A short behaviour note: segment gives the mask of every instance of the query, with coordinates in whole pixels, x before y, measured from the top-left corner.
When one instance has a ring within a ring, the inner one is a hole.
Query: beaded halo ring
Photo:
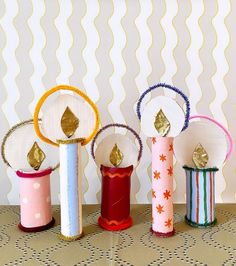
[[[97,133],[92,142],[91,147],[91,153],[94,160],[95,160],[95,154],[94,149],[95,143],[99,135],[104,131],[109,128],[113,127],[124,128],[130,131],[135,136],[139,143],[140,148],[139,151],[138,157],[138,161],[140,161],[142,155],[143,147],[141,139],[135,130],[134,130],[130,127],[126,125],[117,123],[113,123],[115,124],[109,124],[100,129]]]
[[[137,114],[140,121],[141,119],[141,110],[140,112],[142,102],[146,95],[152,91],[158,88],[162,87],[173,91],[180,95],[184,100],[186,104],[186,108],[185,121],[182,131],[186,129],[188,127],[190,114],[190,103],[187,96],[179,89],[173,86],[163,83],[159,83],[149,88],[141,95],[137,104]]]

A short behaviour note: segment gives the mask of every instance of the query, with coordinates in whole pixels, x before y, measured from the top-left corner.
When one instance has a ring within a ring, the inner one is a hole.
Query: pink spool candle
[[[20,211],[21,215],[20,222],[18,226],[22,231],[29,232],[36,232],[48,229],[55,224],[55,219],[52,217],[50,189],[50,175],[53,169],[49,169],[51,168],[37,172],[24,172],[19,170],[16,173],[20,179]]]
[[[55,170],[60,165],[55,163],[56,157],[56,148],[51,148],[40,141],[35,134],[32,120],[26,120],[12,127],[5,136],[2,143],[1,150],[2,157],[6,165],[15,170],[16,174],[19,178],[20,190],[19,192],[20,196],[20,222],[18,226],[19,229],[26,232],[36,232],[45,230],[53,226],[55,222],[54,218],[52,217],[51,202],[50,177],[51,172]],[[56,166],[51,168],[52,161]]]

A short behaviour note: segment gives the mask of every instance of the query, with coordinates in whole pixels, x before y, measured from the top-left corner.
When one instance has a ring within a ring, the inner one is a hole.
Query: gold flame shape
[[[204,168],[206,165],[209,159],[208,155],[206,151],[200,143],[195,147],[193,154],[192,159],[195,165],[198,169]]]
[[[34,143],[27,155],[27,158],[28,162],[33,169],[37,171],[38,170],[45,159],[46,157],[44,153],[40,147],[39,146],[37,142],[34,142]]]
[[[65,135],[69,138],[73,136],[79,125],[79,120],[71,110],[68,106],[67,107],[64,112],[61,118],[61,127]]]
[[[120,149],[119,149],[117,144],[115,144],[110,154],[110,162],[111,162],[113,166],[118,167],[121,163],[123,159],[123,154]]]
[[[170,123],[169,121],[162,110],[161,108],[160,110],[156,115],[154,123],[154,125],[158,133],[163,137],[167,135],[170,129]]]

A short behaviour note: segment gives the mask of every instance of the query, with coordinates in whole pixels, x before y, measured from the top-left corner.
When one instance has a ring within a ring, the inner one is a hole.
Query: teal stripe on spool
[[[205,219],[205,223],[207,223],[207,192],[206,185],[207,187],[206,180],[206,171],[203,171],[204,181],[204,207]]]
[[[190,220],[192,220],[192,170],[190,170]]]

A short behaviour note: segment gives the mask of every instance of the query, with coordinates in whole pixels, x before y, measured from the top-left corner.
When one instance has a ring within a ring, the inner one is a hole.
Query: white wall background
[[[31,1],[0,0],[0,137],[2,138],[8,129],[18,122],[31,117],[38,98],[48,89],[58,84],[70,84],[84,90],[99,107],[102,119],[102,125],[112,122],[127,123],[140,133],[139,123],[135,111],[137,99],[146,88],[160,81],[172,84],[182,89],[191,99],[192,114],[202,113],[212,116],[229,128],[235,139],[236,133],[236,92],[235,88],[236,50],[236,33],[235,28],[236,2],[228,0],[209,1],[197,0],[178,1],[174,0],[158,0],[100,1],[96,0],[78,1],[43,1],[39,0]],[[141,133],[144,144],[144,155],[140,164],[132,178],[132,202],[150,202],[150,150],[145,138]],[[231,159],[216,176],[216,202],[236,202],[236,157],[235,152]],[[83,180],[84,202],[95,203],[100,201],[100,176],[89,153],[90,145],[83,152],[84,175]],[[19,184],[14,172],[6,167],[0,160],[0,204],[18,204]],[[174,201],[185,202],[185,177],[181,166],[175,163],[175,184]],[[52,175],[52,195],[53,203],[58,203],[59,183],[58,171]]]

